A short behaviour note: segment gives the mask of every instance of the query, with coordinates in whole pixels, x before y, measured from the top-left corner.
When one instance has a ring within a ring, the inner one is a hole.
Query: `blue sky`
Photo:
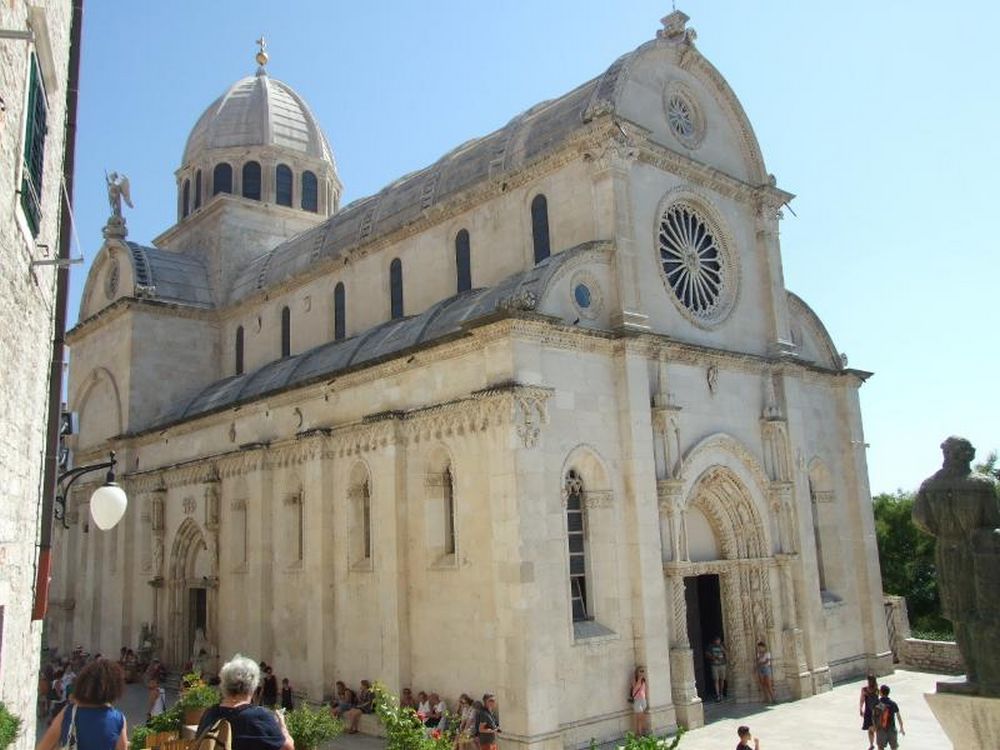
[[[971,438],[981,456],[1000,445],[1000,403],[991,387],[1000,369],[997,341],[996,177],[1000,160],[998,83],[1000,4],[970,1],[954,8],[928,2],[754,2],[701,0],[680,3],[699,35],[697,46],[721,71],[745,106],[777,185],[798,195],[781,226],[785,282],[817,311],[851,366],[876,372],[861,391],[872,492],[914,487],[940,465],[939,442],[953,432]],[[99,247],[107,209],[103,171],[122,171],[130,177],[135,209],[127,212],[131,239],[147,243],[175,221],[175,177],[187,135],[198,116],[231,82],[254,72],[254,40],[262,33],[268,38],[269,73],[295,87],[312,106],[334,149],[347,201],[370,194],[405,173],[426,165],[465,140],[493,131],[525,108],[569,90],[603,71],[616,57],[653,37],[670,1],[377,2],[204,0],[161,2],[89,0],[85,16],[75,202],[78,248],[90,262]],[[75,267],[70,315],[75,321],[85,271]]]

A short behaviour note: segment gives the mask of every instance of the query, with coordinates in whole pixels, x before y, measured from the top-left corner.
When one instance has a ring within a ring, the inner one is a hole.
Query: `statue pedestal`
[[[925,694],[925,699],[945,732],[955,747],[964,750],[988,750],[996,748],[1000,731],[1000,698],[986,698],[980,696],[937,692]]]

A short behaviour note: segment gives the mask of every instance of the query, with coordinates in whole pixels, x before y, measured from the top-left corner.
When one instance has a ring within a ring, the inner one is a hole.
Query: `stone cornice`
[[[72,346],[97,329],[106,325],[127,313],[134,310],[175,318],[197,319],[214,322],[220,318],[215,309],[201,308],[162,300],[131,297],[120,297],[116,301],[85,320],[78,323],[66,334],[66,343]]]
[[[374,414],[352,423],[311,432],[271,444],[261,443],[245,445],[228,452],[122,475],[120,480],[135,494],[215,481],[258,471],[287,468],[320,458],[351,456],[380,449],[396,443],[462,436],[495,428],[511,427],[526,449],[531,448],[539,441],[542,427],[548,423],[547,403],[554,393],[553,389],[530,384],[506,383],[475,392],[464,398],[411,410]]]

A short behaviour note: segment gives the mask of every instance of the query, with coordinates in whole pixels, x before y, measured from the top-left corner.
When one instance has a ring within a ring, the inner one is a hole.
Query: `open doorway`
[[[714,699],[714,693],[704,652],[714,637],[720,637],[725,640],[723,622],[719,574],[714,574],[684,577],[688,635],[693,654],[695,677],[698,695],[704,701]]]
[[[207,589],[203,587],[189,588],[189,617],[186,648],[184,653],[191,654],[192,658],[199,656],[194,652],[194,648],[199,639],[203,640],[207,629]]]

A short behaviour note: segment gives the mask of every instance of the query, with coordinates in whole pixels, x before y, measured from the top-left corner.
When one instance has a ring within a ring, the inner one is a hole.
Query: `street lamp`
[[[119,522],[124,514],[127,506],[127,497],[125,491],[115,482],[115,467],[117,463],[114,451],[110,451],[109,461],[74,468],[61,473],[57,480],[57,491],[54,508],[55,518],[61,521],[64,528],[69,528],[66,516],[67,496],[72,485],[79,477],[92,472],[107,469],[106,482],[97,488],[91,496],[90,502],[91,514],[96,525],[102,530],[109,530]]]

